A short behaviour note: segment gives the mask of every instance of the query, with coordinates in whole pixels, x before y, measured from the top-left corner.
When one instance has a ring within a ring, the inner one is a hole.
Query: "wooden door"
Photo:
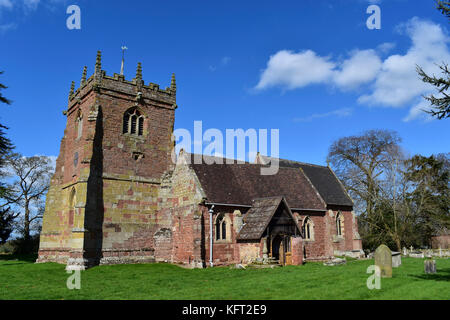
[[[291,242],[291,237],[286,237],[285,240],[286,244],[285,245],[285,265],[292,265],[292,259]]]
[[[283,239],[280,243],[279,256],[279,262],[281,265],[285,265],[285,247]]]

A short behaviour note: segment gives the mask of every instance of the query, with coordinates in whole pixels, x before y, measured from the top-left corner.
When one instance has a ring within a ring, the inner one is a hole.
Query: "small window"
[[[308,216],[304,221],[303,228],[305,239],[306,240],[314,240],[314,229],[312,221]]]
[[[123,123],[123,133],[125,134],[129,134],[141,136],[143,135],[144,123],[144,118],[136,108],[133,108],[126,112],[124,116]]]
[[[216,240],[226,240],[227,234],[227,224],[225,220],[224,215],[222,215],[218,217],[216,221]]]
[[[338,236],[342,236],[342,214],[339,212],[336,218],[336,222],[337,234]]]
[[[77,139],[81,138],[82,134],[83,126],[82,115],[80,111],[78,111],[78,114],[76,120],[76,121]]]

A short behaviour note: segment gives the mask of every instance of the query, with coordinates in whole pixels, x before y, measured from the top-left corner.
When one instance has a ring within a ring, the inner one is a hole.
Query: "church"
[[[282,265],[300,265],[308,261],[325,261],[337,255],[353,254],[357,256],[363,252],[352,201],[345,189],[330,167],[272,158],[259,154],[252,163],[209,161],[193,161],[199,156],[182,151],[173,159],[174,143],[172,137],[174,127],[177,89],[174,74],[169,88],[161,89],[158,84],[144,82],[140,62],[134,79],[127,81],[122,73],[109,76],[102,69],[100,52],[98,52],[93,75],[88,78],[85,66],[79,88],[72,82],[67,108],[63,113],[67,119],[55,170],[47,196],[37,262],[55,262],[67,264],[67,269],[79,270],[103,264],[167,262],[193,268],[200,268],[225,265],[273,262]],[[273,161],[278,161],[279,169],[275,175],[260,175],[261,168],[269,165]]]

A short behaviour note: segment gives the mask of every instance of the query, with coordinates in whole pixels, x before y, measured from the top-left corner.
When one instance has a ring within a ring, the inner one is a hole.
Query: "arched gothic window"
[[[305,240],[314,240],[314,228],[312,220],[308,217],[306,217],[304,221],[303,228],[304,233],[305,237]]]
[[[144,120],[144,116],[135,108],[134,108],[127,111],[124,116],[123,123],[123,133],[124,133],[141,136],[143,135]]]
[[[342,236],[342,231],[343,221],[341,212],[340,211],[337,215],[336,220],[336,224],[337,234],[338,236]]]
[[[226,240],[227,238],[227,223],[223,214],[216,219],[216,240]]]

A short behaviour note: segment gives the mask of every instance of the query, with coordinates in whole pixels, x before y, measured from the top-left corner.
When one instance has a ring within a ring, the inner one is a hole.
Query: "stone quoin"
[[[352,201],[341,183],[329,167],[279,159],[279,171],[274,175],[260,175],[261,167],[270,165],[271,158],[258,154],[254,163],[199,164],[191,160],[197,155],[182,152],[172,162],[174,146],[172,135],[174,128],[177,88],[174,74],[166,90],[153,83],[146,84],[142,78],[142,65],[138,64],[135,78],[130,81],[119,73],[109,77],[101,67],[101,53],[98,52],[93,75],[87,78],[87,68],[83,69],[82,80],[78,89],[72,83],[67,109],[63,112],[67,119],[55,170],[47,196],[40,242],[38,262],[57,262],[67,264],[67,269],[82,269],[102,264],[166,262],[196,267],[258,262],[267,260],[298,265],[306,261],[327,260],[335,255],[362,249]]]

